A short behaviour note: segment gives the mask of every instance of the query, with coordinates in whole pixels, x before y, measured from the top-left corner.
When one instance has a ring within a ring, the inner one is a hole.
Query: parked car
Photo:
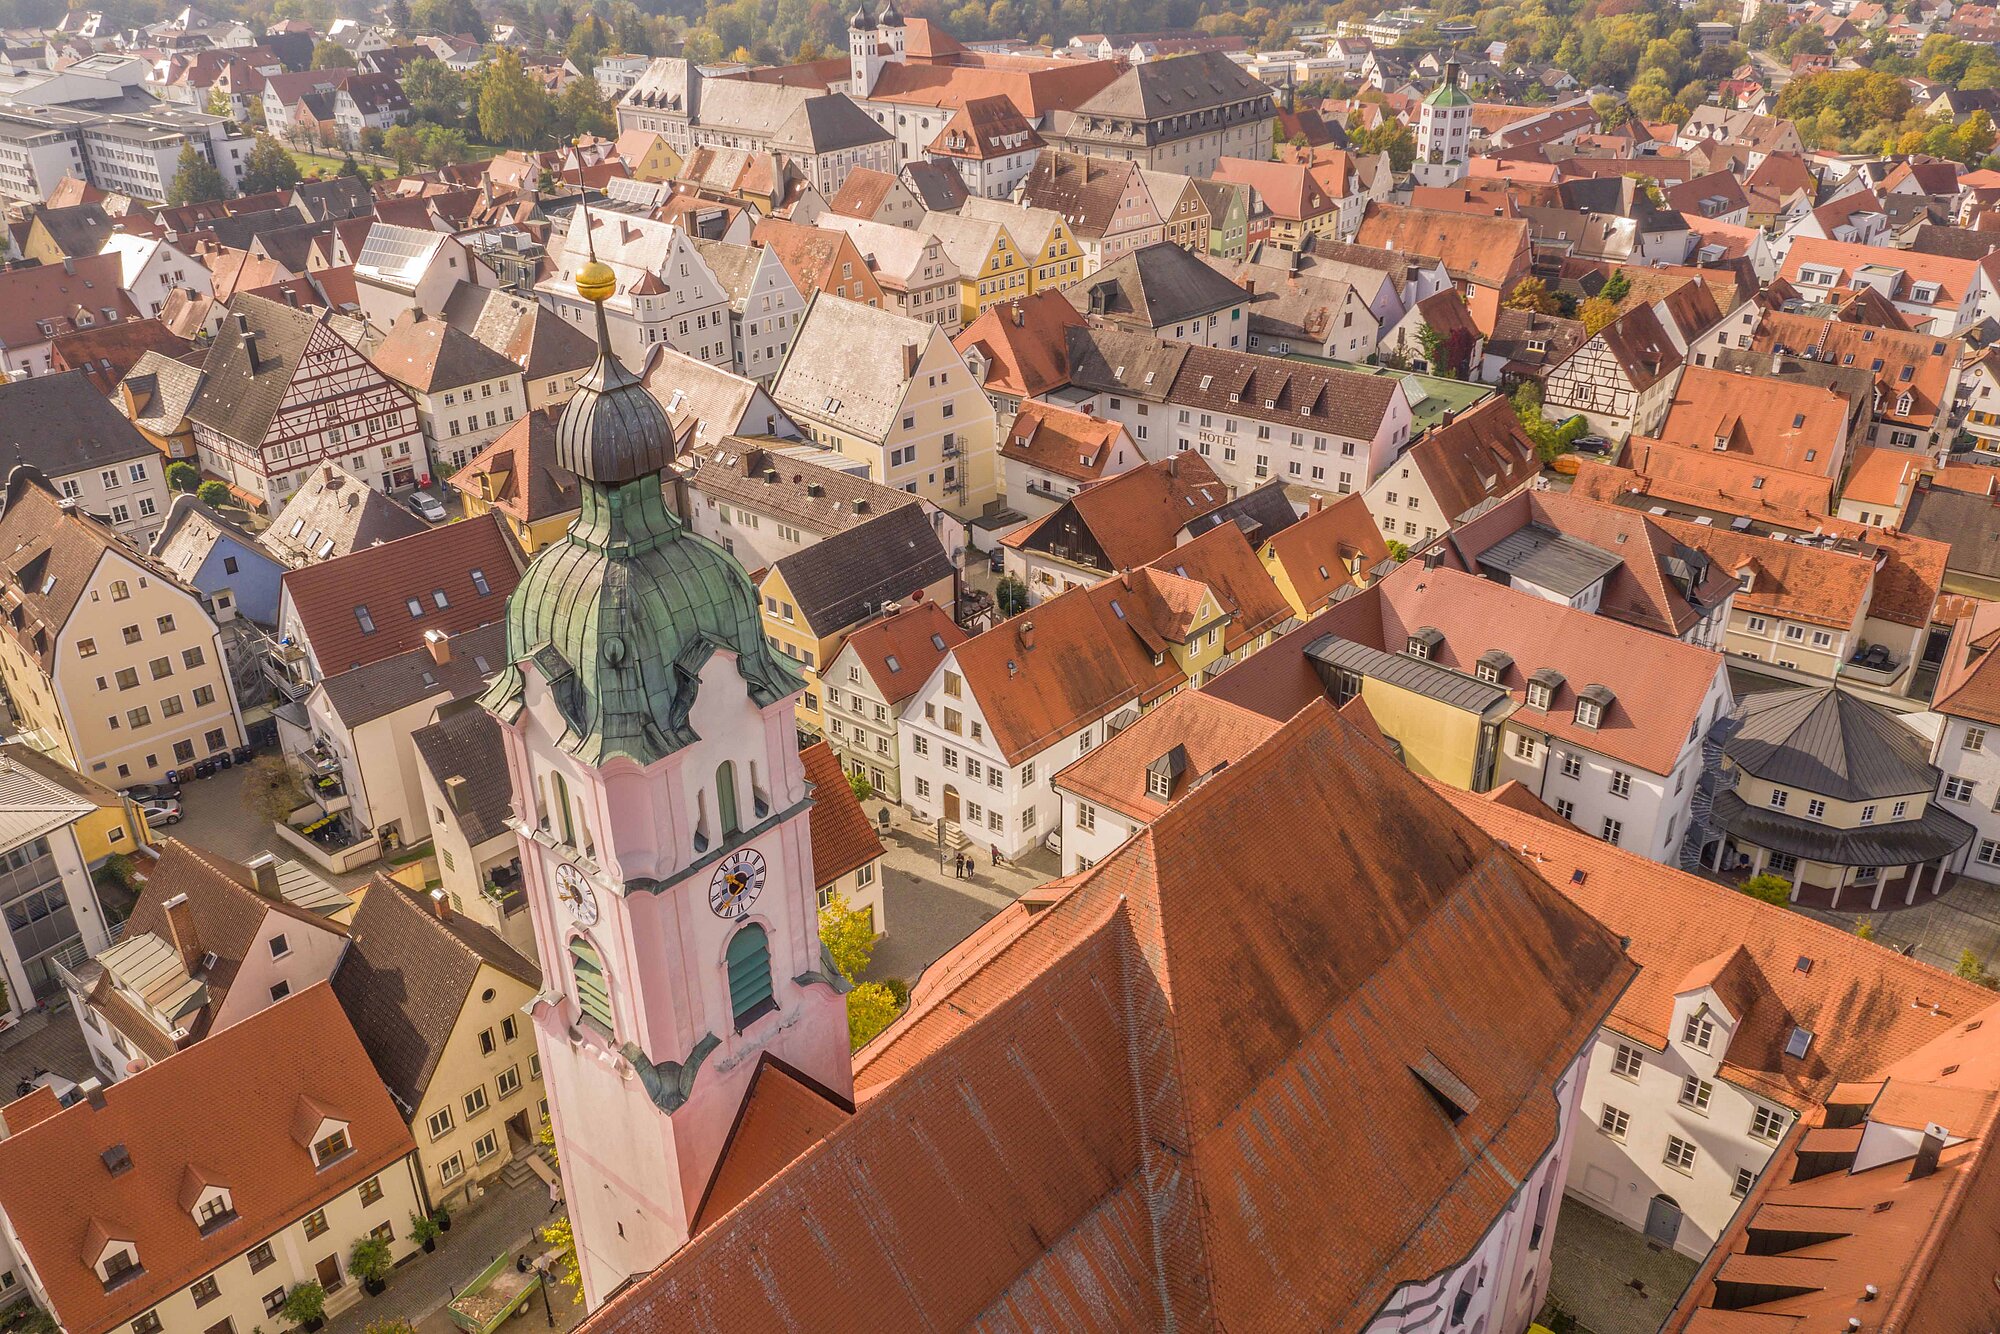
[[[406,502],[409,508],[419,517],[429,522],[438,523],[445,521],[447,514],[441,503],[427,491],[420,490],[411,494]]]
[[[990,572],[996,574],[1004,573],[1004,549],[997,546],[990,553],[988,562]]]
[[[180,801],[171,799],[144,802],[140,808],[149,826],[169,826],[179,823],[183,817]]]
[[[124,794],[132,800],[141,804],[170,800],[177,801],[181,795],[180,785],[176,782],[149,783],[136,784],[123,790]]]

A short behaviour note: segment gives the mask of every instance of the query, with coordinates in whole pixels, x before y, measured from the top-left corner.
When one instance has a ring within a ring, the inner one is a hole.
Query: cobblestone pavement
[[[884,936],[878,943],[867,977],[876,980],[899,978],[913,983],[926,967],[1026,891],[1056,876],[1056,856],[1039,849],[1018,862],[993,863],[989,851],[979,853],[970,880],[952,876],[949,851],[942,870],[933,833],[891,806],[891,823],[884,837]],[[865,805],[873,815],[884,803],[872,801]]]
[[[1550,1302],[1574,1317],[1589,1334],[1654,1334],[1694,1275],[1698,1263],[1672,1250],[1651,1243],[1640,1233],[1574,1199],[1562,1201],[1553,1242]]]
[[[1920,897],[1916,904],[1890,911],[1850,913],[1807,908],[1797,910],[1851,932],[1859,921],[1867,919],[1875,928],[1877,942],[1944,969],[1955,968],[1963,951],[1970,949],[1989,971],[2000,971],[2000,888],[1960,876],[1938,898]]]
[[[444,1334],[454,1328],[444,1307],[500,1253],[537,1255],[546,1249],[536,1231],[553,1218],[546,1191],[538,1180],[515,1188],[496,1182],[479,1204],[454,1212],[452,1230],[442,1235],[436,1253],[420,1254],[394,1272],[383,1295],[363,1298],[327,1322],[325,1334],[362,1334],[370,1322],[395,1318],[407,1319],[426,1334]],[[556,1328],[566,1330],[581,1320],[584,1308],[573,1301],[574,1289],[558,1286],[551,1290],[549,1308]],[[549,1327],[539,1295],[510,1327],[524,1334]]]

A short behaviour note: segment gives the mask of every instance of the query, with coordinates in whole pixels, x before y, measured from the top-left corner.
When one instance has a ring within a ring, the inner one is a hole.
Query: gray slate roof
[[[807,625],[823,638],[879,612],[884,602],[906,600],[929,584],[950,577],[955,567],[919,505],[905,505],[778,560],[774,568],[782,575]]]
[[[380,875],[368,889],[349,927],[349,944],[332,981],[333,989],[377,1071],[408,1116],[420,1105],[483,962],[538,989],[541,984],[540,970],[487,929],[458,912],[440,920],[426,897]]]
[[[1476,679],[1429,660],[1386,651],[1330,634],[1306,646],[1305,654],[1332,690],[1331,672],[1335,669],[1344,669],[1409,690],[1448,705],[1478,714],[1511,698],[1506,687]]]
[[[427,645],[324,678],[321,683],[337,715],[351,728],[448,691],[450,700],[464,699],[480,692],[490,678],[505,666],[505,626],[497,622],[453,635],[447,640],[451,660],[442,664],[435,662]]]
[[[440,709],[437,721],[411,734],[420,760],[426,765],[437,785],[453,805],[453,815],[463,836],[474,847],[505,832],[512,807],[512,786],[498,720],[475,704]]]
[[[1712,817],[1718,826],[1738,838],[1763,848],[1805,859],[1847,866],[1902,867],[1946,855],[1966,846],[1975,832],[1971,825],[1933,802],[1918,819],[1841,829],[1766,808],[1751,806],[1732,789],[1715,797]]]
[[[2000,578],[2000,509],[1986,496],[1934,487],[1919,490],[1912,499],[1903,530],[1914,535],[1946,542],[1951,548],[1946,562],[1948,570]]]
[[[190,418],[234,440],[261,447],[318,322],[313,314],[256,295],[240,294],[232,299],[204,365],[204,383],[189,411]],[[256,335],[259,367],[253,371],[244,341],[245,330]]]
[[[179,429],[203,383],[203,371],[199,367],[150,349],[134,363],[122,383],[132,388],[138,404],[137,423],[162,435],[170,435]]]
[[[1490,546],[1478,556],[1477,563],[1572,598],[1622,567],[1622,558],[1542,524],[1529,524]]]
[[[1150,120],[1227,106],[1253,97],[1270,95],[1268,89],[1222,52],[1205,52],[1135,65],[1081,105],[1074,114],[1079,117],[1099,116]]]
[[[341,469],[329,464],[304,482],[270,525],[258,538],[258,543],[287,563],[297,565],[334,558],[358,550],[427,531],[427,525],[397,503]]]
[[[1924,742],[1883,711],[1833,687],[1812,687],[1754,695],[1744,703],[1742,728],[1723,747],[1726,757],[1760,780],[1840,801],[1859,801],[1927,793],[1937,788],[1938,771],[1929,764]]]
[[[1224,523],[1233,523],[1244,531],[1246,539],[1254,545],[1263,543],[1297,522],[1299,515],[1287,495],[1287,486],[1282,478],[1274,478],[1264,485],[1243,493],[1220,507],[1189,521],[1185,526],[1191,538],[1197,537]]]
[[[157,450],[90,381],[84,370],[37,376],[0,385],[0,474],[25,462],[49,477],[57,479],[90,469],[145,457],[162,461]]]
[[[1183,248],[1164,242],[1125,255],[1067,291],[1072,302],[1080,311],[1134,321],[1154,330],[1228,309],[1251,299],[1246,291]]]

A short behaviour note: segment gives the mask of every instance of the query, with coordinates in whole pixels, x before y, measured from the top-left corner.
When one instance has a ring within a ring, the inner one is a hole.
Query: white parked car
[[[410,496],[407,503],[414,513],[428,522],[437,523],[445,521],[447,515],[443,506],[436,498],[426,491],[419,490]]]

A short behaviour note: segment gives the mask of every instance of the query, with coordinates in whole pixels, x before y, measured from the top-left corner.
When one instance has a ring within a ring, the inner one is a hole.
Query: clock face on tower
[[[719,917],[729,920],[740,919],[747,914],[764,886],[766,875],[766,865],[762,854],[754,849],[742,848],[731,853],[719,862],[713,874],[709,894],[711,909]]]
[[[556,899],[567,907],[575,921],[586,927],[594,925],[599,914],[594,893],[580,868],[572,863],[563,863],[556,871]]]

